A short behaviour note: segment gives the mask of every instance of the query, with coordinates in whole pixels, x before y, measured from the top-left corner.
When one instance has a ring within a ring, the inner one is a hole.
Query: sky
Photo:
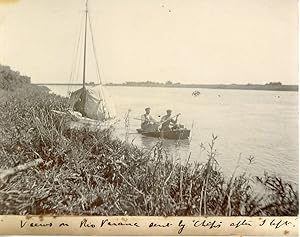
[[[169,80],[173,82],[207,84],[255,83],[262,84],[279,81],[285,84],[298,84],[298,31],[297,0],[131,0],[89,0],[89,11],[92,24],[101,77],[104,82],[148,81],[164,82]],[[82,58],[83,44],[78,48],[81,55],[77,68],[73,69],[79,30],[83,22],[85,0],[0,0],[0,63],[31,77],[32,83],[80,83],[82,76]],[[87,68],[87,82],[97,82],[95,62],[92,54],[91,39],[88,33]],[[70,80],[70,75],[76,76]]]

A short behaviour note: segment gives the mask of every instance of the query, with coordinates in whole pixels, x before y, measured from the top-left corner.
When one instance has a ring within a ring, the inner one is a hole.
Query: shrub
[[[22,76],[18,71],[15,71],[11,70],[9,66],[4,66],[0,65],[0,89],[6,90],[10,90],[11,91],[21,87],[25,85],[29,85],[30,83],[30,78],[26,76]]]

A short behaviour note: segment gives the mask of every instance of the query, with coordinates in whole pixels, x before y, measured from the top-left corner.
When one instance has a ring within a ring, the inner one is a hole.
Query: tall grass
[[[50,111],[54,109],[63,111],[66,107],[66,99],[50,94],[35,87],[31,86],[11,93],[4,102],[0,102],[0,111],[4,111],[0,116],[0,130],[2,138],[0,146],[0,169],[7,169],[39,158],[43,159],[43,163],[37,166],[15,174],[0,182],[0,206],[1,214],[57,214],[96,215],[163,215],[167,216],[180,215],[217,215],[230,216],[245,215],[249,216],[266,215],[298,215],[298,193],[294,187],[280,178],[266,175],[262,177],[250,177],[246,174],[238,175],[234,173],[231,177],[225,178],[216,159],[216,147],[217,137],[213,136],[210,145],[202,148],[207,154],[207,160],[204,164],[187,162],[182,164],[170,159],[164,149],[161,140],[151,149],[144,149],[112,137],[110,130],[94,132],[73,130],[69,130],[63,126],[63,121]]]

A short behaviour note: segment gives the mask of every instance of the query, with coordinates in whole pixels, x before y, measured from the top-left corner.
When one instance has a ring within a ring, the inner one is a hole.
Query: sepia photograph
[[[195,217],[243,217],[299,216],[298,85],[298,0],[292,0],[113,0],[0,0],[0,215],[112,216]],[[92,225],[82,220],[79,227]]]

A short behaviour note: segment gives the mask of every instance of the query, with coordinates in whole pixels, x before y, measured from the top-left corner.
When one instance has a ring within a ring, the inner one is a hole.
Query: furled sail
[[[116,114],[112,99],[105,87],[103,85],[99,85],[94,87],[88,88],[81,88],[73,92],[70,97],[70,108],[81,113],[85,117],[96,120],[103,121],[115,118]]]

